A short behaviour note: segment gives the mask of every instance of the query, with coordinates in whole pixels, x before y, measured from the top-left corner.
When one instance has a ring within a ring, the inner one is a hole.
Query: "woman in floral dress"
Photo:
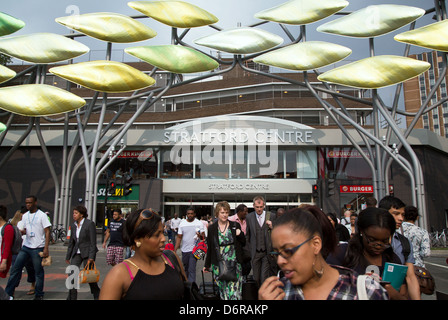
[[[230,210],[230,206],[225,200],[217,204],[215,210],[216,222],[209,226],[207,240],[208,249],[205,261],[204,272],[210,271],[214,274],[219,291],[221,300],[241,300],[242,292],[242,269],[241,265],[243,260],[243,253],[242,248],[245,243],[245,237],[242,231],[239,223],[228,220]],[[228,261],[236,261],[236,267],[234,273],[235,277],[235,281],[225,281],[219,279],[219,258]]]

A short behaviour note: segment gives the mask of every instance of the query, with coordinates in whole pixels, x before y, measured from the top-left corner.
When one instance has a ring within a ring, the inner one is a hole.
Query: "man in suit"
[[[254,211],[248,214],[247,217],[246,241],[250,250],[252,267],[254,279],[258,283],[259,287],[264,281],[266,279],[274,274],[275,263],[270,256],[270,252],[272,251],[270,232],[272,228],[272,223],[269,218],[269,214],[265,210],[265,202],[264,198],[260,196],[256,196],[253,200]]]
[[[87,218],[87,209],[82,206],[76,206],[73,211],[74,227],[71,229],[74,231],[74,235],[70,239],[67,250],[66,259],[67,264],[73,265],[79,267],[80,269],[81,263],[83,267],[88,263],[94,262],[98,249],[96,243],[96,230],[95,223]],[[89,283],[91,291],[96,301],[99,297],[100,289],[97,283]],[[77,288],[70,288],[67,300],[77,300]]]

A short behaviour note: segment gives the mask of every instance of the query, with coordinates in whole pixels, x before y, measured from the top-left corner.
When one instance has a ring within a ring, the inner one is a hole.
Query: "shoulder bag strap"
[[[365,283],[367,278],[367,275],[359,275],[357,279],[357,289],[358,299],[361,300],[368,300],[367,292]]]

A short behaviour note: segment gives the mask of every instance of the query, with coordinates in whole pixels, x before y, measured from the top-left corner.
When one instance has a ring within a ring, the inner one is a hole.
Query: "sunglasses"
[[[277,259],[279,255],[286,259],[286,260],[292,257],[292,256],[298,249],[309,241],[315,237],[313,236],[296,246],[292,248],[284,249],[277,251],[270,252],[270,254],[272,258]]]
[[[140,224],[143,220],[148,220],[153,218],[155,214],[156,215],[159,215],[156,211],[150,208],[146,209],[145,209],[140,213],[139,218],[136,223],[134,229],[135,230],[137,229]]]

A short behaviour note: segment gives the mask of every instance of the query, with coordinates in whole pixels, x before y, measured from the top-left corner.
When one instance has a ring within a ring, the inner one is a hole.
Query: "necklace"
[[[221,230],[221,226],[220,225],[218,221],[218,226],[219,230],[223,235],[226,230],[228,226],[228,222],[227,220],[225,226],[223,230]]]

